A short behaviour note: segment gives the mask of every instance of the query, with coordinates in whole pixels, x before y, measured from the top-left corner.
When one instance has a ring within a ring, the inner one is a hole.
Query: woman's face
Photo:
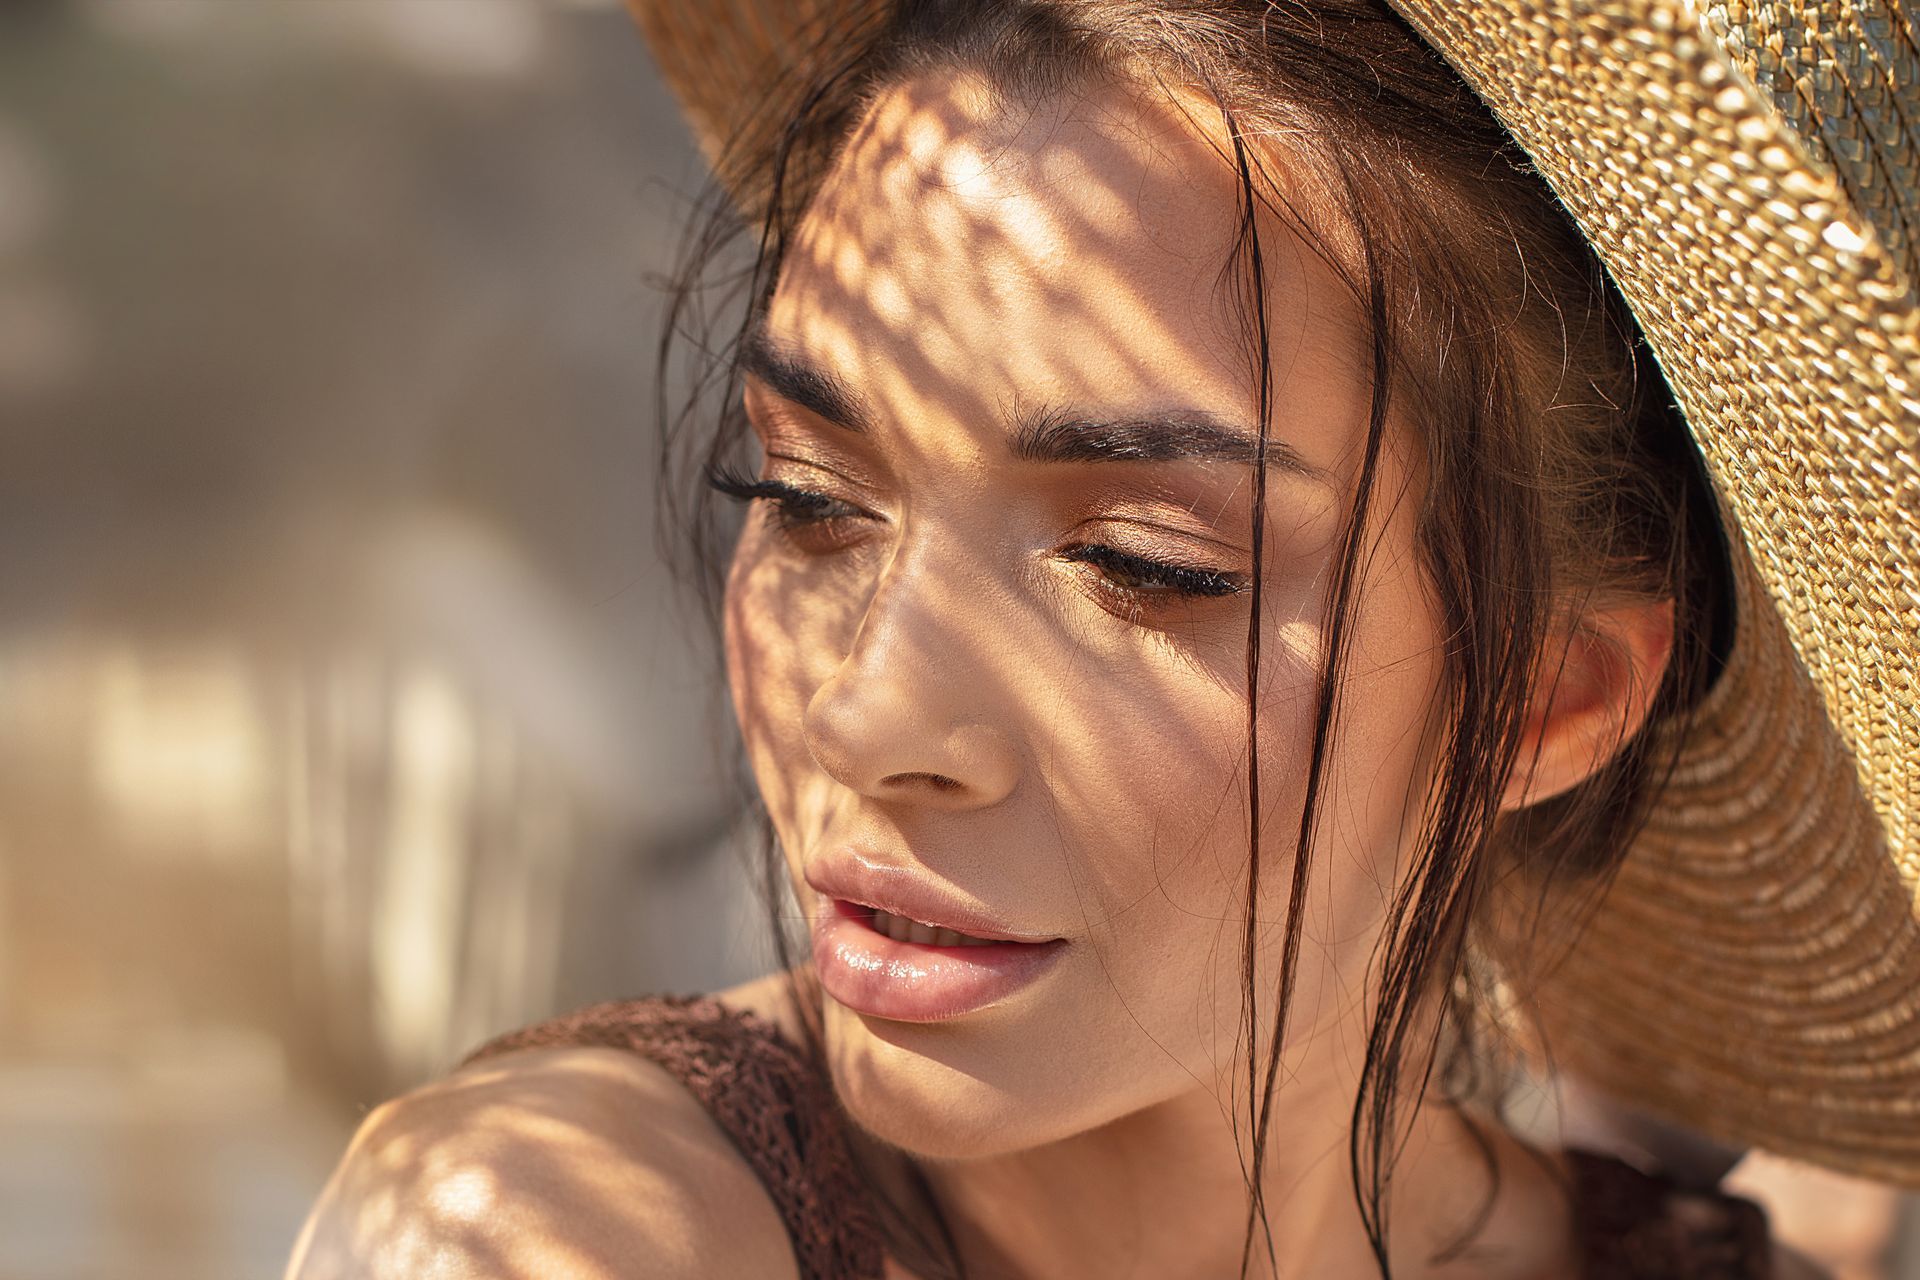
[[[1248,665],[1257,380],[1232,266],[1238,183],[1215,138],[1172,103],[1105,89],[1024,108],[965,78],[944,76],[888,91],[846,148],[799,230],[749,361],[746,403],[766,458],[728,584],[730,675],[748,752],[816,940],[829,1062],[840,1094],[866,1128],[923,1156],[990,1155],[1062,1138],[1199,1089],[1226,1098],[1236,1064],[1248,850]],[[1419,495],[1403,425],[1390,420],[1359,580],[1339,737],[1325,782],[1285,1073],[1288,1088],[1350,1083],[1369,1009],[1364,972],[1420,797],[1426,721],[1439,674],[1436,622],[1417,567],[1413,530]],[[1364,442],[1371,393],[1359,307],[1305,242],[1271,220],[1262,224],[1272,373],[1257,710],[1263,869],[1257,916],[1262,990],[1273,991],[1316,709],[1331,564]],[[887,937],[874,908],[1002,941],[982,948]]]

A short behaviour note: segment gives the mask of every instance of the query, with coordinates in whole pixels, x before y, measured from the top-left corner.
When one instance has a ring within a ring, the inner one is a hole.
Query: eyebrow
[[[1260,441],[1252,427],[1235,424],[1203,409],[1181,409],[1108,417],[1071,409],[1049,407],[1013,412],[1010,451],[1017,461],[1046,463],[1103,462],[1224,461],[1253,466],[1260,458]],[[874,419],[868,404],[845,380],[768,331],[764,322],[757,322],[742,339],[740,367],[780,397],[847,431],[864,435]],[[1285,442],[1269,435],[1264,445],[1267,466],[1321,480],[1328,477]]]
[[[865,401],[843,379],[808,358],[790,344],[771,335],[763,322],[754,323],[741,341],[740,364],[742,371],[762,381],[777,395],[848,431],[864,434],[873,418]]]
[[[1041,462],[1094,462],[1223,461],[1252,465],[1260,460],[1260,442],[1253,428],[1234,424],[1204,410],[1182,409],[1106,418],[1063,409],[1047,409],[1018,415],[1011,447],[1017,460]],[[1308,463],[1292,446],[1269,435],[1265,443],[1266,465],[1317,479],[1325,479],[1320,469]]]

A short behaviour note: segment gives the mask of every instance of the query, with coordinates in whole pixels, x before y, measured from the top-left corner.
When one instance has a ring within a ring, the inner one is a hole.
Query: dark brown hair
[[[664,402],[668,516],[714,596],[727,524],[699,501],[699,471],[736,463],[745,444],[734,349],[768,296],[817,180],[878,90],[919,75],[977,72],[1013,103],[1031,103],[1097,79],[1198,95],[1221,112],[1242,197],[1226,288],[1234,289],[1259,390],[1263,444],[1274,379],[1267,357],[1265,276],[1256,211],[1277,214],[1308,234],[1359,300],[1370,327],[1373,392],[1363,460],[1330,581],[1329,626],[1303,810],[1287,875],[1289,917],[1277,990],[1255,982],[1253,908],[1262,888],[1259,757],[1254,745],[1265,467],[1255,466],[1253,613],[1247,641],[1249,797],[1243,1004],[1249,1197],[1243,1276],[1257,1246],[1273,1259],[1260,1178],[1311,865],[1314,821],[1338,723],[1346,636],[1390,402],[1415,424],[1425,478],[1417,535],[1445,637],[1442,686],[1431,719],[1439,771],[1407,874],[1392,898],[1369,989],[1376,1003],[1349,1144],[1355,1191],[1382,1275],[1388,1275],[1386,1187],[1408,1096],[1438,1078],[1450,1097],[1474,1088],[1474,989],[1463,977],[1496,885],[1526,884],[1540,905],[1593,898],[1604,886],[1660,787],[1669,752],[1724,646],[1723,551],[1696,457],[1662,380],[1603,269],[1552,193],[1483,104],[1386,4],[1362,0],[1214,3],[1143,0],[903,0],[841,30],[808,31],[805,81],[776,83],[717,163],[720,182],[673,296],[662,354],[662,385],[684,396],[677,411]],[[1499,814],[1530,706],[1551,695],[1551,639],[1597,595],[1674,600],[1676,640],[1647,725],[1580,788],[1518,814]],[[1321,198],[1309,212],[1275,179],[1270,163],[1283,147],[1290,178],[1305,176]],[[927,1256],[904,1210],[890,1214],[904,1256]],[[1450,1059],[1439,1063],[1427,1008],[1444,1002]],[[768,840],[768,901],[782,901],[784,868]],[[743,228],[755,237],[751,259],[726,267],[728,247]],[[945,1270],[960,1271],[950,1239]]]

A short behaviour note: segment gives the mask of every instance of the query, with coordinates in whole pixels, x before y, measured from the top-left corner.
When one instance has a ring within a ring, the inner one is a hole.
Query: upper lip
[[[837,899],[979,938],[1033,944],[1057,941],[1055,936],[1020,931],[1009,926],[919,868],[875,861],[850,851],[840,851],[809,861],[802,870],[805,882],[823,897]]]

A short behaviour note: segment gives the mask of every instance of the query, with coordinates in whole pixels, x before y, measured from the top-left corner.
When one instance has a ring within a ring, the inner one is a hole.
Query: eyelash
[[[1138,556],[1103,544],[1074,543],[1056,553],[1061,560],[1087,565],[1101,572],[1105,589],[1122,594],[1130,606],[1176,598],[1207,599],[1235,595],[1245,590],[1245,582],[1237,575]],[[737,501],[768,503],[777,528],[785,536],[842,519],[867,517],[867,512],[838,498],[773,480],[752,478],[719,469],[708,474],[710,488]]]
[[[1058,552],[1060,559],[1086,564],[1102,571],[1114,587],[1138,596],[1214,598],[1237,594],[1246,588],[1238,575],[1138,556],[1102,544],[1074,544]]]
[[[802,489],[776,480],[756,479],[723,470],[716,470],[708,474],[708,485],[717,492],[743,502],[763,502],[768,504],[778,529],[787,535],[803,527],[817,526],[833,520],[865,517],[868,513],[849,503],[815,491]]]

